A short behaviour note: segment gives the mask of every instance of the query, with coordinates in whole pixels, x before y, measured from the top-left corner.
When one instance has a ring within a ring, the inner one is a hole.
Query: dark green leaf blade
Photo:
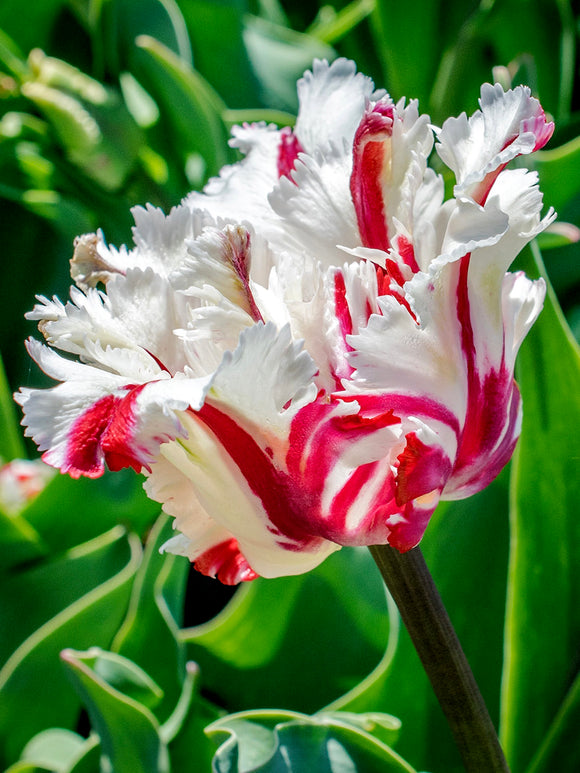
[[[506,639],[506,660],[502,696],[502,743],[514,773],[524,771],[551,725],[574,680],[580,639],[580,521],[577,515],[580,487],[578,468],[580,457],[580,352],[564,320],[553,292],[549,287],[544,310],[523,344],[518,363],[518,377],[524,401],[524,421],[520,443],[516,453],[511,492],[513,541],[510,560]],[[567,756],[567,749],[561,749],[557,769],[563,772],[577,769]],[[539,251],[534,247],[535,264],[542,266]],[[528,251],[529,274],[535,267]]]

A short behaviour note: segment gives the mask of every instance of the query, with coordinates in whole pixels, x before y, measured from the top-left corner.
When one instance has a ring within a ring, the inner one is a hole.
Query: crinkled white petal
[[[529,88],[520,86],[505,93],[500,84],[484,84],[481,89],[480,110],[476,111],[468,120],[464,112],[458,118],[449,118],[443,125],[438,137],[437,152],[448,167],[455,172],[457,183],[454,195],[464,195],[469,193],[470,188],[482,180],[488,173],[509,162],[518,155],[532,152],[536,144],[536,135],[531,131],[522,130],[522,122],[538,113],[540,104],[531,96]]]
[[[513,369],[517,353],[522,342],[539,315],[542,308],[546,292],[546,283],[542,278],[535,280],[528,279],[523,272],[509,273],[504,278],[502,290],[502,307],[505,330],[505,344],[506,364]]]
[[[358,125],[362,117],[367,102],[372,96],[374,89],[373,81],[361,73],[357,73],[354,62],[340,58],[329,64],[325,61],[314,60],[312,71],[307,71],[297,84],[299,103],[299,111],[295,129],[295,133],[305,151],[311,153],[330,144],[341,145],[344,139],[351,146]]]
[[[278,181],[277,163],[280,140],[280,132],[275,126],[262,124],[254,124],[234,127],[232,144],[246,154],[246,158],[236,164],[222,168],[219,177],[211,179],[202,193],[192,192],[184,200],[183,204],[193,211],[204,211],[217,219],[240,222],[248,220],[260,231],[264,228],[268,229],[272,221],[272,211],[267,201],[267,196]]]
[[[271,322],[266,325],[259,323],[247,329],[240,335],[239,344],[234,352],[226,352],[220,367],[214,376],[208,396],[215,402],[228,407],[245,423],[253,424],[267,437],[273,435],[285,438],[292,418],[302,406],[316,398],[317,389],[313,381],[317,367],[309,354],[302,349],[302,342],[292,342],[289,326],[284,327],[279,333]]]
[[[293,175],[295,183],[284,177],[269,197],[269,202],[284,224],[267,236],[274,249],[310,253],[326,267],[342,263],[342,257],[337,248],[338,244],[352,249],[360,244],[349,184],[352,159],[350,154],[333,146],[309,156],[303,155],[297,163]]]

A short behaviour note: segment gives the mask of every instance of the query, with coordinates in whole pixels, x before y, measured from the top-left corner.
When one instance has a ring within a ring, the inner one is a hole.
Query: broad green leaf
[[[459,637],[494,721],[498,721],[503,645],[503,627],[507,565],[508,521],[506,475],[502,476],[484,491],[465,501],[439,504],[421,544],[424,555]],[[364,681],[328,708],[362,712],[376,710],[396,715],[403,722],[397,750],[419,769],[442,770],[446,773],[463,773],[463,767],[445,719],[412,643],[391,601],[394,619],[389,646],[381,663]]]
[[[21,564],[40,558],[48,553],[48,548],[36,530],[20,515],[10,515],[0,511],[0,576],[5,574],[9,570]],[[2,591],[0,589],[0,598]]]
[[[77,758],[66,773],[102,773],[101,764],[101,748],[99,739],[96,734],[92,733],[86,741]]]
[[[195,69],[212,85],[230,107],[239,108],[266,106],[261,99],[259,84],[250,62],[243,38],[244,20],[249,8],[249,0],[195,0],[181,4],[181,9],[185,19],[195,55],[194,60]],[[224,45],[227,40],[227,64],[224,58]]]
[[[577,215],[580,196],[580,136],[560,146],[552,149],[539,151],[533,156],[533,167],[538,171],[545,202],[554,208],[563,219],[567,219],[570,213]]]
[[[385,771],[413,773],[414,769],[388,746],[372,735],[376,724],[391,722],[393,718],[362,716],[353,720],[352,715],[328,714],[321,713],[311,717],[293,712],[270,710],[266,711],[249,711],[224,717],[208,727],[206,732],[217,743],[223,741],[214,758],[212,770],[217,773],[309,773],[315,769],[318,773],[340,773],[344,771],[366,773]]]
[[[106,767],[116,773],[169,773],[170,768],[167,748],[160,736],[158,723],[152,713],[138,702],[118,691],[93,670],[93,651],[83,652],[66,649],[60,655],[67,669],[67,673],[71,681],[87,710],[93,727],[99,736]]]
[[[62,670],[59,666],[59,652],[66,647],[109,646],[115,632],[120,624],[128,602],[130,589],[141,555],[140,543],[136,537],[130,535],[127,547],[126,564],[119,572],[75,601],[41,626],[14,652],[0,672],[0,759],[14,760],[29,738],[42,730],[55,725],[69,729],[75,726],[79,709],[79,701],[72,690],[65,689]]]
[[[69,766],[73,763],[85,745],[85,739],[73,732],[62,728],[51,728],[38,734],[27,743],[21,755],[22,761],[42,766],[56,773],[68,773]]]
[[[326,59],[330,61],[336,58],[336,52],[324,42],[314,37],[277,25],[255,16],[247,16],[244,31],[244,40],[251,63],[260,83],[264,101],[272,107],[293,111],[297,110],[297,100],[296,83],[305,71],[311,67],[314,58]]]
[[[57,553],[93,538],[120,523],[138,533],[144,533],[159,512],[159,505],[146,497],[142,487],[142,479],[131,470],[124,470],[107,474],[96,480],[84,478],[74,480],[66,475],[57,475],[37,498],[21,513],[53,551]]]
[[[162,722],[172,712],[179,697],[185,674],[185,647],[178,639],[178,624],[171,610],[179,610],[179,616],[184,604],[185,582],[190,565],[184,558],[168,554],[160,555],[159,548],[172,534],[172,519],[163,514],[158,520],[149,535],[143,560],[136,577],[127,616],[112,645],[111,649],[132,660],[154,678],[164,692],[163,702],[156,710],[156,715]]]
[[[580,490],[578,463],[580,456],[580,352],[563,318],[553,291],[549,287],[544,309],[522,346],[517,371],[524,402],[524,420],[520,442],[516,452],[511,491],[512,544],[510,558],[505,654],[506,658],[502,694],[501,737],[506,754],[514,773],[525,771],[557,715],[575,678],[580,634],[580,522],[577,515]],[[577,752],[561,747],[557,766],[560,773],[577,770]],[[536,247],[533,251],[538,270],[542,271],[539,253]],[[532,273],[534,264],[529,259],[528,273]]]
[[[436,32],[441,14],[442,2],[429,0],[412,0],[406,3],[397,3],[390,0],[377,0],[375,10],[372,16],[373,30],[378,54],[383,64],[383,86],[397,99],[402,96],[410,98],[418,98],[424,109],[428,103],[428,98],[440,54],[441,38]]]
[[[0,464],[10,461],[16,458],[26,458],[26,453],[22,437],[22,432],[17,422],[15,406],[11,391],[7,381],[2,359],[0,357]]]
[[[382,581],[367,549],[345,549],[329,557],[320,567],[305,575],[267,580],[258,579],[241,589],[227,607],[211,622],[182,632],[182,638],[187,643],[188,658],[200,664],[203,688],[211,691],[229,710],[273,705],[313,712],[353,687],[373,669],[382,657],[387,639],[389,624]]]
[[[167,150],[181,159],[184,167],[188,159],[195,153],[202,157],[206,167],[206,176],[215,175],[231,157],[227,143],[227,132],[222,116],[225,106],[209,84],[194,70],[156,40],[147,36],[141,36],[137,39],[136,62],[138,79],[156,101],[165,124],[170,130],[173,146]]]
[[[4,664],[10,654],[38,629],[77,600],[122,570],[127,562],[128,549],[125,533],[122,527],[118,526],[112,530],[91,541],[69,551],[62,555],[17,571],[2,579],[0,586],[0,618],[2,622],[2,635],[0,639],[0,664]],[[27,615],[22,615],[23,607],[27,609]]]

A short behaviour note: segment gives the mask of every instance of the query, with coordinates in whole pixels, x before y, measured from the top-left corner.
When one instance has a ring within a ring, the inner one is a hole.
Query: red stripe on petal
[[[415,433],[409,433],[406,437],[406,445],[404,450],[398,457],[398,467],[396,481],[396,500],[398,505],[402,505],[436,490],[441,491],[450,476],[452,467],[450,460],[440,447],[428,446],[419,439]]]
[[[240,551],[236,540],[232,538],[212,547],[196,558],[193,563],[196,570],[203,574],[217,579],[225,585],[234,585],[256,579],[258,576],[250,566]]]
[[[233,227],[226,228],[222,233],[223,258],[231,267],[241,287],[242,293],[247,302],[247,311],[255,322],[263,321],[262,315],[257,306],[250,286],[251,240],[250,234],[243,226]]]
[[[292,175],[299,153],[304,151],[298,139],[290,127],[284,127],[280,133],[280,143],[278,149],[277,167],[278,177],[286,177],[293,182]]]
[[[353,168],[350,180],[350,189],[362,243],[366,247],[388,251],[389,241],[383,195],[383,179],[390,174],[391,156],[391,140],[395,106],[389,101],[383,100],[367,110],[355,134],[353,146]]]
[[[294,483],[284,471],[277,468],[266,452],[262,450],[252,435],[242,427],[232,418],[206,401],[200,410],[192,413],[200,419],[216,436],[242,474],[251,490],[261,502],[270,523],[269,530],[274,534],[292,540],[293,545],[281,540],[280,546],[297,551],[314,548],[318,538],[309,528],[309,519],[313,502],[307,491]]]
[[[77,478],[83,475],[90,478],[96,478],[103,474],[105,457],[101,444],[102,438],[121,399],[112,395],[107,395],[99,400],[75,420],[71,427],[67,443],[65,459],[61,467],[62,472],[68,473],[72,478]],[[51,451],[42,456],[47,462],[51,463]]]
[[[103,474],[106,465],[114,471],[131,466],[139,473],[144,465],[142,460],[138,458],[137,450],[132,442],[136,423],[134,405],[137,398],[144,385],[132,388],[123,396],[107,395],[96,402],[73,422],[68,436],[64,461],[61,466],[61,470],[75,478],[82,476],[96,478]],[[53,463],[54,454],[50,450],[43,456],[48,463]]]

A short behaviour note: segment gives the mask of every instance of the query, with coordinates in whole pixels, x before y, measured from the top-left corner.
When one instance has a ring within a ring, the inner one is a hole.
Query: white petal
[[[294,132],[307,153],[312,153],[318,148],[323,148],[330,144],[341,146],[344,139],[351,146],[356,128],[360,122],[367,102],[373,93],[374,87],[372,80],[361,73],[356,73],[356,65],[352,62],[342,58],[336,60],[329,65],[326,61],[314,60],[312,72],[307,71],[298,82],[299,112]]]
[[[283,221],[283,227],[268,234],[268,239],[275,249],[310,253],[325,266],[338,265],[344,260],[336,246],[340,245],[350,248],[357,247],[360,242],[349,185],[351,158],[345,151],[332,147],[311,156],[303,155],[297,163],[293,175],[294,182],[282,177],[279,184],[269,197],[272,208]]]
[[[443,125],[438,137],[437,151],[444,162],[455,172],[457,183],[455,195],[472,195],[474,188],[488,174],[504,165],[519,155],[529,153],[543,146],[551,134],[554,124],[547,124],[542,110],[537,100],[531,97],[529,88],[520,86],[505,93],[499,84],[484,84],[481,90],[480,109],[468,120],[464,112],[457,118],[450,118]]]

